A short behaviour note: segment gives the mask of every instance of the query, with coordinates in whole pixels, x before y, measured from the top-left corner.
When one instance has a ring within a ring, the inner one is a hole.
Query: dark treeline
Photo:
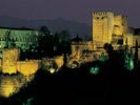
[[[21,54],[20,59],[23,60],[27,58],[28,59],[40,59],[44,57],[53,57],[59,55],[66,54],[64,53],[70,54],[71,49],[70,48],[70,35],[68,31],[66,30],[64,30],[60,32],[56,32],[56,33],[52,35],[52,34],[48,28],[49,27],[43,26],[42,26],[39,31],[38,42],[36,47],[34,49],[31,45],[29,49],[30,50],[25,51],[27,52],[22,52],[22,51],[21,49]],[[33,50],[35,51],[32,51]]]
[[[136,98],[140,93],[140,88],[139,83],[140,79],[140,75],[139,68],[140,70],[139,61],[138,63],[132,71],[130,71],[124,66],[125,62],[125,58],[124,57],[125,51],[123,50],[114,51],[112,46],[109,44],[107,44],[104,46],[107,52],[108,52],[109,58],[106,62],[96,61],[84,64],[80,68],[74,69],[70,69],[64,66],[58,72],[54,74],[50,74],[50,73],[41,69],[35,74],[35,77],[33,81],[26,88],[22,88],[20,92],[11,97],[7,99],[0,99],[0,105],[30,105],[43,105],[50,105],[54,104],[63,105],[105,105],[124,104],[129,103],[134,104],[139,102],[140,101]],[[90,69],[95,66],[97,66],[101,69],[97,75],[94,75],[90,73]]]

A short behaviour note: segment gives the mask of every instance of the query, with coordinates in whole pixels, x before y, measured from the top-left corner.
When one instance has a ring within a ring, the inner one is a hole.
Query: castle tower
[[[124,44],[124,39],[127,32],[127,22],[126,17],[125,17],[121,15],[117,15],[112,12],[93,12],[92,15],[93,16],[92,21],[92,34],[93,42],[95,42],[97,46],[101,47],[106,43],[110,43],[115,45],[119,43],[121,38],[121,41],[123,38],[123,42]]]
[[[112,39],[113,27],[114,23],[113,25],[114,21],[114,14],[111,12],[95,12],[93,13],[92,14],[93,18],[92,19],[92,33],[93,43],[94,41],[97,45],[98,46],[103,46],[104,43],[111,43]]]
[[[125,16],[119,15],[114,15],[114,26],[112,36],[112,44],[118,44],[119,41],[122,40],[122,44],[125,44],[125,40],[128,28],[127,24],[127,20]]]
[[[13,48],[9,48],[11,49],[4,49],[3,51],[2,66],[2,73],[9,74],[16,74],[17,72],[17,60],[18,62],[20,52],[19,49]]]

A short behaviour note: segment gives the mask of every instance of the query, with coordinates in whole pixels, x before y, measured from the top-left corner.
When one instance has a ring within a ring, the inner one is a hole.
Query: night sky
[[[129,25],[133,26],[140,27],[140,0],[0,0],[0,16],[6,15],[7,16],[17,17],[25,19],[52,19],[63,18],[68,20],[72,20],[88,23],[91,21],[91,12],[94,11],[98,11],[103,10],[108,11],[114,11],[118,13],[122,13],[128,16],[129,24]]]

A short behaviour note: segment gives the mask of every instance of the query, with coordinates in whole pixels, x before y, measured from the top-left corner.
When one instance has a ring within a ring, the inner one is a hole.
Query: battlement
[[[101,15],[99,16],[104,15],[106,15],[111,13],[112,14],[114,13],[112,12],[106,11],[108,12],[104,11],[99,11],[97,12],[92,12],[92,14],[97,15]]]
[[[118,14],[120,15],[114,15],[114,19],[122,20],[123,21],[127,20],[127,16],[122,15]]]
[[[113,12],[109,12],[101,11],[103,12],[98,11],[100,12],[92,12],[93,19],[94,17],[98,17],[107,16],[111,15],[111,16],[115,14]]]
[[[114,16],[117,17],[127,18],[128,17],[124,15],[119,13],[114,13]]]
[[[120,19],[118,18],[122,19],[125,19],[126,21],[127,17],[127,16],[121,14],[108,11],[99,11],[97,12],[92,12],[92,14],[93,18],[98,17],[109,16],[113,16],[115,18]]]

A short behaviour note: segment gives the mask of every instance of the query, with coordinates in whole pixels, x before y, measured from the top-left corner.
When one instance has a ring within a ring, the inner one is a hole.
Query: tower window
[[[119,25],[114,25],[114,27],[119,27]]]
[[[96,19],[99,19],[99,17],[96,17]]]

